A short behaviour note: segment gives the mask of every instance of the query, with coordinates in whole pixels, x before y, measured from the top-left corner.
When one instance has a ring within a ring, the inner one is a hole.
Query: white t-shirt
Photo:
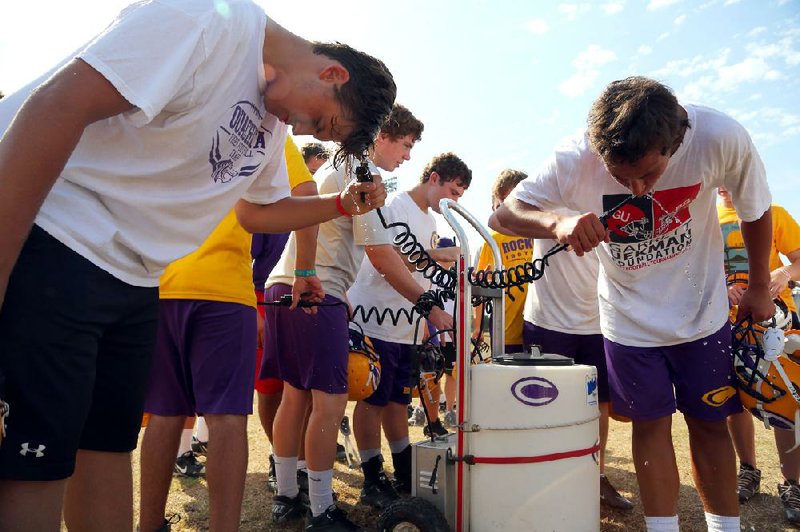
[[[240,197],[259,205],[275,202],[289,194],[283,151],[287,127],[265,111],[263,93],[266,84],[262,56],[267,17],[262,9],[248,0],[229,0],[222,11],[214,0],[162,0],[137,3],[125,9],[109,27],[77,53],[63,60],[62,66],[76,55],[104,76],[136,109],[88,126],[34,222],[90,261],[131,285],[157,286],[162,270],[171,262],[197,249]],[[4,132],[22,102],[38,84],[52,74],[55,70],[0,102],[0,132]]]
[[[349,299],[353,307],[360,305],[365,309],[375,307],[381,312],[387,308],[396,314],[399,309],[404,308],[411,312],[413,305],[395,290],[391,286],[374,267],[369,260],[364,260],[361,265],[355,282],[348,292]],[[385,206],[381,210],[388,223],[397,222],[406,222],[424,249],[432,249],[437,240],[436,221],[430,211],[422,211],[407,192],[400,192],[389,197]],[[414,314],[414,324],[409,324],[408,320],[402,316],[397,326],[392,325],[388,319],[381,326],[373,319],[366,323],[362,321],[360,316],[358,312],[353,320],[362,325],[365,335],[383,340],[403,344],[413,344],[417,314]],[[414,279],[427,291],[432,284],[419,272],[411,272]],[[393,228],[384,241],[376,241],[370,245],[392,244],[392,239],[398,231]],[[424,319],[420,322],[417,341],[421,341],[426,324]]]
[[[729,116],[706,107],[685,105],[691,125],[651,195],[633,199],[608,219],[611,242],[597,247],[600,266],[598,289],[602,333],[610,340],[624,345],[649,347],[680,344],[705,337],[719,329],[727,318],[728,304],[725,287],[721,235],[716,213],[716,189],[723,185],[730,191],[738,213],[744,221],[755,221],[769,208],[771,199],[762,162],[746,130]],[[599,158],[590,151],[587,138],[583,136],[559,148],[541,171],[522,182],[513,193],[517,199],[545,210],[563,207],[576,211],[600,214],[615,207],[631,194],[612,178]]]
[[[342,216],[319,225],[319,231],[317,240],[315,269],[326,293],[343,300],[348,289],[352,286],[364,256],[364,246],[386,241],[388,236],[375,211],[371,211],[365,214],[351,218]],[[337,170],[329,161],[315,173],[315,178],[320,180],[319,190],[320,194],[340,192],[351,179],[348,169],[354,164],[351,158]],[[267,287],[277,283],[292,284],[294,279],[296,244],[296,237],[293,231],[277,264],[271,273],[266,283]],[[370,173],[380,175],[378,169],[370,162]]]
[[[563,251],[550,257],[542,278],[529,284],[523,314],[524,320],[546,329],[564,333],[581,335],[601,334],[597,290],[599,264],[597,256],[594,251],[579,257],[574,253]],[[554,239],[535,239],[533,249],[533,261],[539,259],[559,243]],[[562,208],[562,214],[576,214]]]

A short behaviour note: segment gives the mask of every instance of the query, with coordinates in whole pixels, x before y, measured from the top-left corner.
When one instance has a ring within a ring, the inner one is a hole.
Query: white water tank
[[[554,355],[544,355],[538,359],[516,360],[473,366],[471,372],[470,424],[479,426],[480,430],[469,435],[469,454],[475,457],[475,464],[470,467],[470,530],[539,531],[587,532],[600,530],[599,483],[599,418],[596,369],[592,366],[570,364],[572,360]]]

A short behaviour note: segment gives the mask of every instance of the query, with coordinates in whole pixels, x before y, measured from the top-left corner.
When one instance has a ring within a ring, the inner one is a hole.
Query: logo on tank
[[[247,101],[240,101],[232,106],[227,121],[218,127],[212,141],[209,153],[209,162],[211,166],[211,177],[215,183],[227,183],[238,177],[246,177],[254,175],[264,162],[266,151],[266,143],[265,134],[271,137],[273,133],[262,124],[263,115],[257,106]]]
[[[594,405],[598,404],[598,382],[596,374],[586,375],[586,383],[587,405]]]
[[[527,377],[518,380],[512,384],[510,390],[515,399],[526,405],[533,406],[543,406],[551,403],[559,396],[559,391],[555,384],[548,380],[540,377]]]

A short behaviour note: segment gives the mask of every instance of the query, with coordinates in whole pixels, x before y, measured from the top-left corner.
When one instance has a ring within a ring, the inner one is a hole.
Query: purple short
[[[412,371],[411,367],[413,350],[416,347],[412,345],[383,341],[375,338],[371,338],[374,347],[380,358],[381,370],[381,377],[379,385],[375,392],[363,401],[374,406],[385,407],[390,401],[404,405],[409,404],[411,399]]]
[[[196,414],[221,414],[248,415],[252,413],[252,384],[254,380],[255,357],[257,341],[256,308],[236,303],[193,300],[161,299],[159,303],[159,320],[156,345],[145,403],[145,411],[162,416],[192,416]]]
[[[538,326],[524,320],[523,329],[523,336],[525,351],[532,345],[539,345],[543,353],[552,353],[570,357],[574,359],[576,363],[581,364],[595,366],[598,374],[598,402],[608,402],[610,397],[609,392],[609,379],[602,334],[571,334],[559,332]]]
[[[317,314],[307,314],[301,309],[290,310],[281,306],[267,306],[265,314],[265,343],[260,378],[278,378],[301,390],[318,390],[330,394],[347,394],[348,382],[349,338],[347,308],[338,298],[327,294],[322,302],[328,306],[319,306]],[[284,284],[275,284],[265,290],[265,301],[274,301],[286,294],[291,294],[291,287]]]
[[[637,420],[645,421],[671,415],[678,409],[685,415],[706,421],[719,421],[743,410],[736,391],[731,348],[731,325],[726,323],[722,328],[710,336],[687,343],[662,347],[629,347],[605,339],[612,404],[615,413]]]

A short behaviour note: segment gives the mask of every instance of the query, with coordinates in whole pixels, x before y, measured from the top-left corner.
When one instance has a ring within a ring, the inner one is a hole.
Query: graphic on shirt
[[[271,136],[271,132],[261,127],[263,117],[258,107],[247,101],[240,101],[231,107],[231,114],[227,123],[219,127],[212,141],[212,145],[209,154],[209,161],[212,167],[212,178],[214,182],[227,183],[239,176],[244,177],[250,176],[257,172],[263,161],[265,154],[265,132]]]
[[[635,270],[671,259],[682,254],[690,247],[692,242],[690,204],[697,196],[701,187],[700,183],[690,186],[658,191],[644,196],[631,198],[623,194],[607,195],[603,196],[603,209],[608,210],[618,205],[626,198],[630,198],[623,206],[611,213],[608,219],[608,228],[610,235],[609,249],[612,257],[619,268],[626,270]]]
[[[738,222],[730,222],[721,224],[724,249],[724,262],[726,274],[730,275],[749,272],[748,257],[744,243],[740,227]]]
[[[515,260],[528,260],[531,254],[531,250],[533,249],[533,239],[529,238],[521,238],[513,240],[501,243],[501,251],[503,254],[504,262],[511,262]]]

